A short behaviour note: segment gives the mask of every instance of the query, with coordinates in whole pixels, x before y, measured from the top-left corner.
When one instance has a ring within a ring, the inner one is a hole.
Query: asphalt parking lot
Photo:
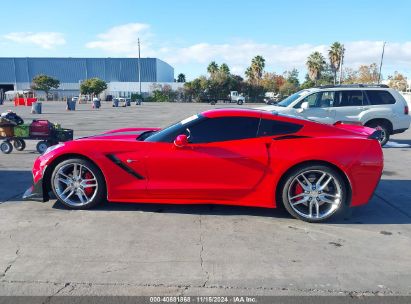
[[[385,168],[382,180],[374,196],[368,205],[352,209],[350,216],[324,224],[309,224],[291,218],[283,211],[265,209],[222,206],[189,206],[126,204],[107,204],[91,211],[70,211],[53,201],[42,203],[21,201],[21,194],[31,185],[31,168],[33,161],[38,155],[35,151],[35,142],[28,142],[28,148],[22,152],[13,151],[10,155],[0,154],[0,295],[233,295],[317,295],[354,294],[411,295],[411,131],[395,136],[384,150]],[[165,126],[190,115],[212,107],[207,104],[146,104],[124,108],[113,108],[104,102],[102,110],[93,110],[90,105],[79,105],[76,112],[65,112],[65,102],[46,102],[43,115],[32,115],[29,108],[15,108],[9,104],[0,106],[0,113],[12,108],[27,121],[39,118],[61,123],[63,127],[74,129],[76,138],[122,127]]]

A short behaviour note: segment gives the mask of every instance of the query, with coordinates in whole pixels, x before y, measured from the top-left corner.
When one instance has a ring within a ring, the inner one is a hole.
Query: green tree
[[[219,70],[220,72],[221,73],[227,76],[231,75],[230,74],[230,70],[227,64],[226,63],[222,63],[220,66]]]
[[[344,54],[345,50],[342,44],[338,42],[334,42],[328,51],[328,55],[330,62],[330,66],[332,70],[334,78],[334,84],[336,84],[337,78],[337,72],[339,71],[341,63],[342,58]]]
[[[86,80],[81,83],[80,88],[80,93],[84,95],[89,95],[96,96],[100,95],[103,91],[107,89],[107,84],[105,81],[98,78],[92,78]]]
[[[308,74],[311,80],[314,81],[315,85],[317,85],[317,83],[321,76],[321,74],[325,67],[325,60],[322,54],[317,51],[314,51],[307,59],[306,65],[308,69]]]
[[[286,71],[284,72],[284,76],[287,82],[291,83],[292,84],[296,87],[299,87],[300,83],[299,82],[299,74],[298,70],[294,68],[290,71]]]
[[[214,61],[213,61],[208,65],[207,70],[208,74],[209,73],[211,77],[214,77],[217,72],[219,71],[219,67],[217,63]]]
[[[177,82],[182,83],[186,82],[186,78],[185,74],[181,73],[179,75],[178,73]]]
[[[60,81],[52,77],[42,74],[35,76],[32,81],[33,85],[32,83],[31,89],[45,92],[46,97],[46,101],[48,99],[49,93],[51,89],[57,89],[60,85]]]
[[[254,83],[255,81],[255,79],[253,71],[251,66],[247,68],[245,72],[245,76],[246,76],[249,83]]]

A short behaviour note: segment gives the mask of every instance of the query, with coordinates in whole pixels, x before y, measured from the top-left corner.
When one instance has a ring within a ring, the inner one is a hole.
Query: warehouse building
[[[83,80],[96,77],[105,80],[108,84],[108,88],[104,94],[116,97],[128,97],[133,93],[139,92],[139,75],[141,75],[141,90],[146,95],[150,93],[156,85],[169,84],[174,90],[180,85],[174,82],[174,68],[162,60],[155,58],[141,58],[140,65],[138,63],[139,59],[135,58],[0,58],[0,93],[9,91],[10,96],[13,92],[30,90],[32,80],[36,75],[43,74],[54,77],[60,81],[60,87],[56,90],[50,91],[54,98],[59,99],[66,97],[78,96],[80,84]],[[45,94],[38,91],[38,95]],[[139,65],[141,68],[141,73],[139,73]]]

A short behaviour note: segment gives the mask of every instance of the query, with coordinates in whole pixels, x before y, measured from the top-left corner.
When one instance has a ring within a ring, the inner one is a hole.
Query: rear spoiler
[[[339,122],[334,123],[334,126],[338,128],[353,132],[362,135],[367,138],[370,139],[375,139],[377,140],[381,138],[382,134],[382,132],[380,128],[370,128],[362,125],[361,122],[341,121],[337,121]]]
[[[382,137],[383,136],[382,131],[380,128],[376,128],[374,132],[370,135],[369,134],[368,139],[371,139],[380,140]]]

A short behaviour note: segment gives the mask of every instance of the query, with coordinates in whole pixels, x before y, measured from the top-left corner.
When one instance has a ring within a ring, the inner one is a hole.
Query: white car
[[[325,86],[308,89],[300,91],[288,97],[274,106],[265,106],[259,109],[273,111],[284,114],[298,116],[329,124],[333,124],[339,121],[343,122],[360,123],[366,126],[375,128],[380,127],[382,135],[380,141],[383,146],[389,139],[390,135],[404,132],[410,127],[411,117],[410,118],[407,102],[399,92],[384,85],[342,85],[338,86]]]

